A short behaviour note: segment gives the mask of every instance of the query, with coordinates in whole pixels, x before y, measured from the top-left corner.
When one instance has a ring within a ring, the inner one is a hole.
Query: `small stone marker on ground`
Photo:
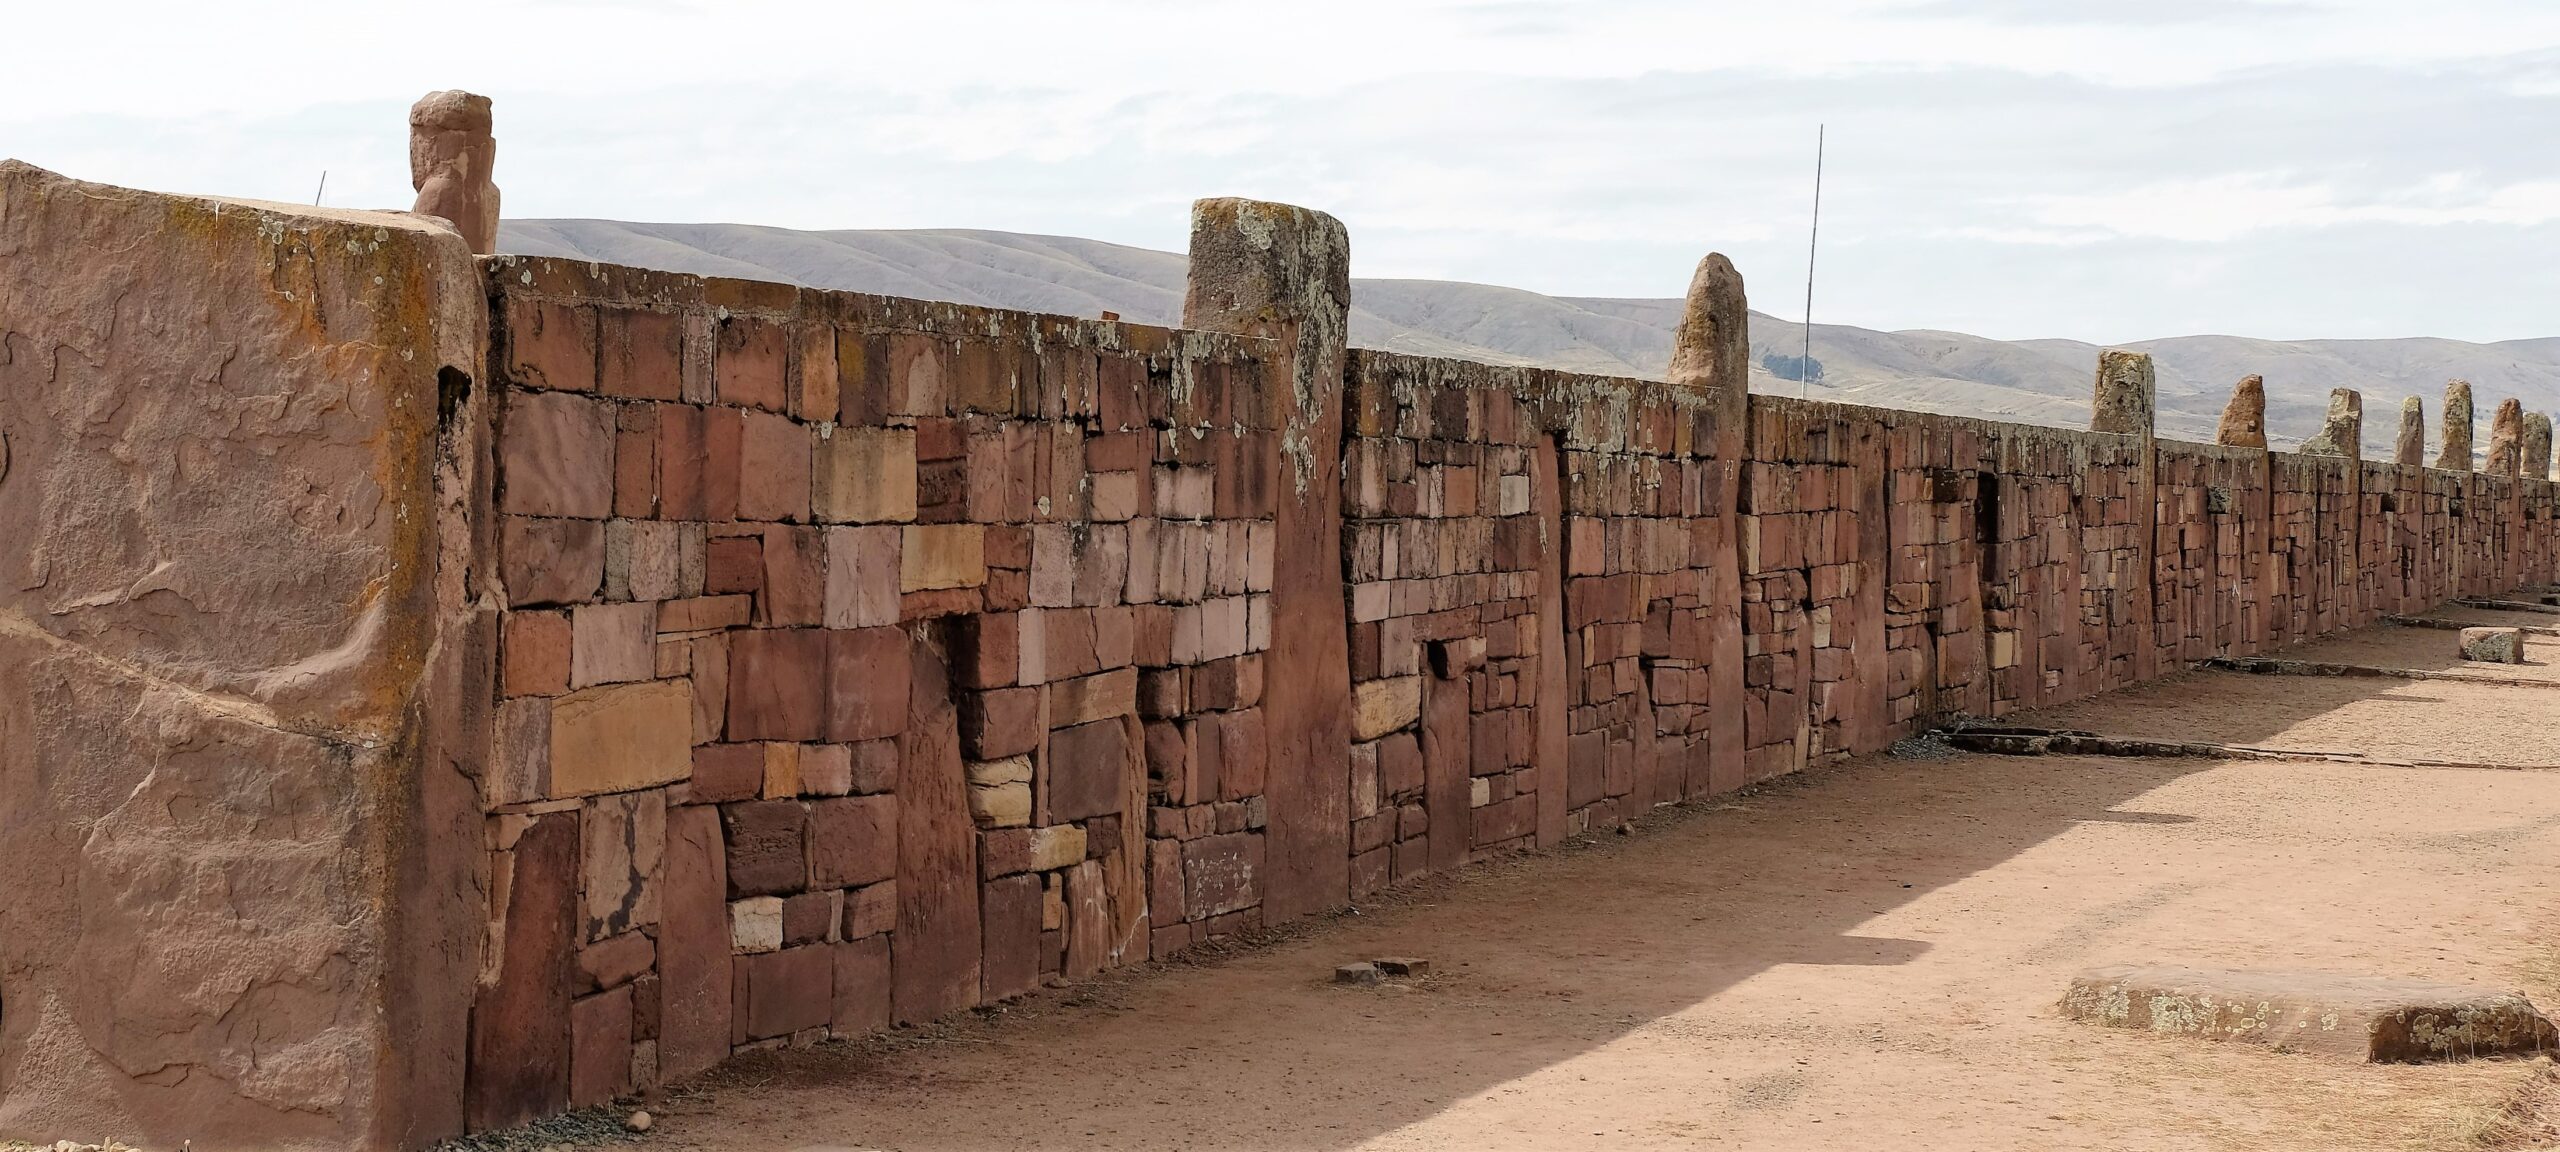
[[[2108,1026],[2261,1044],[2361,1062],[2394,1063],[2548,1053],[2560,1048],[2560,1031],[2525,997],[2515,993],[2405,979],[2322,973],[2113,966],[2086,971],[2075,977],[2061,1005],[2065,1016]]]
[[[1376,964],[1368,962],[1354,962],[1337,967],[1334,974],[1334,982],[1342,984],[1373,985],[1383,982],[1384,974]]]
[[[1429,959],[1414,957],[1378,957],[1371,962],[1386,974],[1399,977],[1418,977],[1428,975],[1432,968]]]
[[[2523,633],[2519,627],[2467,627],[2460,632],[2460,653],[2463,660],[2518,664],[2523,663]]]

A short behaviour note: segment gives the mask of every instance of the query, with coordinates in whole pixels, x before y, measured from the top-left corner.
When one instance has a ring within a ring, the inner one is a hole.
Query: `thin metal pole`
[[[1809,397],[1809,384],[1813,363],[1810,353],[1814,291],[1815,260],[1818,252],[1819,218],[1827,124],[1817,126],[1817,165],[1813,202],[1812,225],[1808,254],[1806,300],[1802,352],[1799,367],[1800,398]]]
[[[320,206],[322,198],[325,194],[327,172],[325,169],[320,177],[318,189],[315,193],[314,206]]]

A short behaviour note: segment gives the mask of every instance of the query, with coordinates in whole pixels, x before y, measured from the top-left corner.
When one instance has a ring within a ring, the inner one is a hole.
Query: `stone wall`
[[[1717,258],[1701,267],[1676,385],[1343,349],[1340,226],[1285,206],[1204,202],[1187,314],[1211,334],[514,257],[468,263],[452,233],[405,217],[355,217],[81,187],[19,166],[1,169],[0,340],[0,558],[15,574],[0,622],[0,852],[33,882],[0,891],[0,1136],[119,1135],[203,1147],[399,1147],[514,1124],[700,1072],[737,1053],[917,1023],[1366,897],[1384,888],[1888,745],[1952,716],[2001,717],[2473,595],[2560,580],[2551,482],[2154,440],[2139,358],[2114,358],[2108,432],[2071,432],[1720,391],[1742,362],[1739,279]]]

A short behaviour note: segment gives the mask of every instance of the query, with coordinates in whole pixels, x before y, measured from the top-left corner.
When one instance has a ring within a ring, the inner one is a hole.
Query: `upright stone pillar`
[[[2265,449],[2268,445],[2265,433],[2265,396],[2262,376],[2253,374],[2240,379],[2221,417],[2216,434],[2216,443],[2225,446]]]
[[[1742,535],[1739,495],[1741,470],[1747,456],[1749,343],[1747,297],[1743,279],[1725,255],[1712,253],[1699,262],[1688,290],[1667,377],[1671,387],[1703,397],[1707,405],[1714,478],[1709,570],[1704,595],[1709,611],[1709,783],[1713,792],[1739,787],[1748,782],[1744,742],[1746,706],[1739,545]]]
[[[2519,475],[2523,448],[2524,416],[2520,400],[2511,397],[2502,400],[2493,415],[2490,442],[2487,458],[2487,469],[2490,474],[2510,477]]]
[[[2156,384],[2153,361],[2148,354],[2122,349],[2108,349],[2101,353],[2096,374],[2090,431],[2151,437],[2155,428]]]
[[[1274,339],[1286,364],[1290,388],[1275,398],[1282,453],[1269,667],[1278,670],[1265,687],[1269,805],[1263,913],[1270,922],[1338,906],[1349,899],[1350,676],[1347,620],[1342,597],[1340,453],[1350,285],[1347,231],[1334,217],[1300,207],[1242,199],[1204,199],[1194,203],[1183,324],[1189,328]]]
[[[2322,426],[2314,435],[2303,442],[2299,449],[2302,454],[2342,457],[2353,460],[2361,460],[2361,437],[2362,403],[2360,391],[2340,388],[2332,390],[2326,415]]]
[[[2425,465],[2425,427],[2422,398],[2413,395],[2403,399],[2394,459],[2396,464],[2405,467],[2416,467]]]
[[[492,178],[495,148],[491,102],[487,97],[457,90],[431,92],[413,105],[410,114],[410,163],[414,188],[418,194],[412,212],[445,219],[460,231],[474,254],[493,254],[500,218],[500,193]]]
[[[2521,457],[2519,471],[2522,476],[2535,479],[2547,479],[2550,471],[2553,429],[2551,418],[2546,414],[2535,412],[2524,415]]]
[[[2473,447],[2473,425],[2474,417],[2471,385],[2467,381],[2453,380],[2446,385],[2443,419],[2442,448],[2435,467],[2441,470],[2465,473],[2474,472]]]

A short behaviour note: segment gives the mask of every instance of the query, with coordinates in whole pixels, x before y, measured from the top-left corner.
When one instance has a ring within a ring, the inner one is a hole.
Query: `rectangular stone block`
[[[903,530],[900,560],[901,592],[976,587],[986,583],[987,574],[983,551],[985,527],[972,524],[910,525]]]
[[[504,304],[505,365],[507,381],[518,386],[576,392],[591,392],[596,388],[598,331],[596,314],[592,306],[553,301],[540,301],[510,294]]]
[[[895,626],[900,620],[901,530],[891,526],[832,527],[826,530],[827,568],[825,599],[825,624],[832,629]]]
[[[760,630],[738,632],[730,638],[727,732],[730,739],[811,742],[822,738],[828,719],[827,676],[830,632],[812,629]]]
[[[602,519],[613,514],[615,415],[611,405],[567,392],[510,392],[499,439],[500,465],[506,478],[502,510],[517,515]]]
[[[648,603],[583,604],[572,610],[573,640],[571,687],[577,688],[650,679],[655,674],[656,605]]]
[[[571,1033],[569,990],[574,982],[578,821],[565,813],[536,818],[499,862],[507,870],[506,903],[497,922],[503,945],[495,981],[480,988],[473,1010],[469,1077],[466,1083],[466,1114],[474,1131],[511,1127],[564,1110],[568,1100]]]
[[[659,883],[665,853],[666,809],[663,790],[594,797],[584,804],[582,822],[583,883],[585,914],[581,943],[656,925],[659,915]]]
[[[826,631],[825,738],[833,742],[851,743],[893,737],[904,731],[910,696],[908,637],[903,630],[892,627]]]
[[[738,509],[743,429],[740,409],[725,407],[700,408],[687,405],[667,405],[659,410],[658,470],[659,514],[662,519],[681,521],[726,521],[734,518]]]
[[[826,523],[902,523],[914,521],[917,511],[917,456],[914,430],[905,428],[840,427],[817,444],[813,488],[815,517]]]
[[[720,808],[726,844],[726,868],[729,898],[733,901],[756,896],[793,894],[809,888],[808,813],[797,800],[765,800],[726,804]]]
[[[1138,674],[1136,669],[1123,667],[1089,676],[1053,683],[1050,687],[1049,727],[1055,728],[1071,727],[1105,719],[1131,715],[1137,711]]]
[[[1127,739],[1127,720],[1106,719],[1052,732],[1047,763],[1049,816],[1052,821],[1073,821],[1122,811],[1131,764]]]
[[[738,978],[733,1036],[746,1041],[788,1036],[804,1030],[829,1025],[833,1017],[835,956],[830,947],[822,944],[791,948],[737,959]]]
[[[1354,741],[1375,740],[1419,722],[1421,706],[1421,678],[1416,675],[1363,682],[1355,686],[1352,707],[1352,727]]]
[[[751,410],[743,413],[738,518],[759,521],[807,521],[811,513],[813,440],[809,429],[785,415]]]
[[[599,390],[610,396],[638,399],[673,401],[682,398],[683,318],[679,314],[622,307],[607,307],[600,310]]]
[[[982,887],[980,903],[983,927],[982,1002],[993,1002],[1024,995],[1036,989],[1039,985],[1043,890],[1041,878],[1035,874],[1024,874],[987,881]]]
[[[964,753],[973,760],[995,760],[1035,752],[1045,731],[1041,718],[1040,688],[1022,687],[963,694],[961,698],[961,736]]]
[[[533,695],[556,696],[569,691],[574,637],[568,617],[560,612],[519,611],[506,614],[503,620],[501,646],[501,693],[510,697]]]
[[[732,937],[726,894],[725,851],[717,808],[702,805],[669,811],[658,951],[659,1002],[658,1055],[661,1075],[670,1079],[695,1075],[727,1057],[730,1049],[732,998]]]
[[[597,686],[555,699],[550,714],[550,795],[565,798],[649,788],[683,779],[690,772],[693,737],[691,686],[683,680]]]
[[[834,975],[831,1033],[841,1039],[886,1030],[891,1025],[891,956],[889,936],[880,933],[831,946]]]
[[[571,1005],[570,1108],[585,1108],[606,1104],[632,1088],[633,1018],[633,991],[627,986],[580,999]]]
[[[1241,832],[1192,840],[1183,844],[1184,906],[1186,918],[1196,921],[1255,907],[1260,904],[1260,875],[1264,861],[1264,838],[1257,833]]]
[[[816,888],[855,888],[889,880],[895,876],[897,853],[897,799],[892,795],[819,799],[808,806],[812,884]]]
[[[601,587],[605,564],[605,525],[600,520],[540,519],[508,516],[502,529],[501,568],[510,607],[581,603],[593,599]]]

